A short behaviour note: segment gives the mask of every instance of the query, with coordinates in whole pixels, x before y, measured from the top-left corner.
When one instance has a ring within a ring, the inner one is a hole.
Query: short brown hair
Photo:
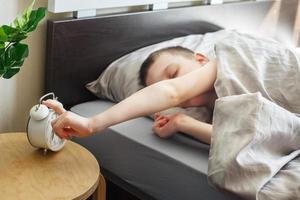
[[[173,55],[177,55],[185,57],[191,59],[189,58],[193,58],[194,52],[189,49],[179,46],[175,46],[173,47],[169,47],[165,48],[155,51],[148,56],[146,60],[142,63],[139,73],[139,81],[141,85],[146,86],[146,78],[150,67],[161,54],[165,53],[169,53]]]

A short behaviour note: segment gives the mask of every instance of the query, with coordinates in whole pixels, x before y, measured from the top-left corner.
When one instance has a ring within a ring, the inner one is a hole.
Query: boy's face
[[[175,78],[186,74],[192,71],[197,69],[202,66],[208,62],[208,60],[204,55],[200,54],[196,54],[195,53],[194,58],[187,58],[183,56],[179,55],[173,55],[168,53],[164,53],[160,55],[159,55],[155,61],[150,67],[147,74],[146,81],[146,86],[150,85],[159,81]]]

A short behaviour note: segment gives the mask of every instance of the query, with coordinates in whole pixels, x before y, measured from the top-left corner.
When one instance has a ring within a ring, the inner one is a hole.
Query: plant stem
[[[7,46],[5,48],[2,54],[0,54],[1,57],[3,54],[5,54],[5,53],[10,46],[14,44],[15,43],[9,42]]]
[[[9,42],[7,46],[5,47],[5,51],[4,52],[14,43],[10,42]]]

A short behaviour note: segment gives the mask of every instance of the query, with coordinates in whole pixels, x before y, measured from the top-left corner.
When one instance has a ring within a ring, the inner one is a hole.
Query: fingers
[[[157,135],[162,138],[166,138],[169,137],[175,133],[176,133],[176,128],[174,122],[175,117],[179,114],[177,112],[176,114],[172,114],[161,116],[163,115],[156,115],[156,118],[152,128],[156,135]]]
[[[92,131],[90,122],[88,118],[82,117],[74,113],[67,111],[62,114],[58,116],[59,117],[52,121],[52,126],[53,130],[59,137],[68,139],[72,136],[81,137],[86,137],[92,134]]]
[[[72,138],[72,134],[67,131],[63,130],[62,130],[58,132],[55,132],[56,135],[62,139],[64,139],[68,140]]]
[[[166,138],[169,137],[172,132],[169,131],[171,131],[169,127],[167,126],[169,125],[165,125],[161,127],[158,126],[154,126],[152,127],[155,134],[162,138]]]
[[[70,139],[72,135],[72,131],[74,131],[70,128],[69,127],[67,118],[62,114],[58,118],[54,119],[51,123],[53,131],[61,138],[64,139]]]
[[[158,124],[160,127],[165,125],[165,124],[169,122],[170,121],[166,118],[161,119],[158,123]]]
[[[153,126],[155,127],[159,127],[159,128],[164,126],[165,124],[169,122],[170,118],[169,120],[169,116],[165,116],[160,114],[161,113],[155,113],[154,117],[155,121]]]
[[[70,128],[63,128],[62,130],[58,131],[57,135],[61,138],[64,139],[70,140],[72,137],[74,133],[74,130]]]
[[[161,127],[165,125],[165,124],[169,122],[169,119],[165,118],[161,118],[163,119],[157,120],[155,121],[154,126]]]
[[[49,99],[48,100],[41,102],[45,105],[51,109],[52,109],[59,115],[63,114],[63,113],[67,111],[63,108],[62,104],[55,100]]]
[[[72,138],[74,131],[73,129],[69,128],[63,128],[63,131],[66,137],[64,138],[70,140]]]
[[[165,115],[161,115],[160,113],[155,113],[154,118],[154,120],[159,120],[166,117]]]
[[[162,119],[167,118],[167,116],[163,115],[162,115],[159,113],[155,113],[154,118],[155,121],[158,121]]]
[[[157,119],[161,116],[160,113],[155,113],[154,116],[155,121]]]

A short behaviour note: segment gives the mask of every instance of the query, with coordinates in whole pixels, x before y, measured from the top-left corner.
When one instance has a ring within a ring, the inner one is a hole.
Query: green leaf
[[[0,42],[0,57],[4,54],[5,50],[5,43],[4,42]]]
[[[35,30],[38,24],[45,16],[46,8],[42,7],[40,8],[36,9],[38,10],[33,10],[31,13],[30,18],[28,22],[24,27],[23,31],[27,33]]]
[[[2,77],[6,79],[8,79],[12,77],[20,71],[20,67],[13,67],[15,68],[11,68],[4,73]]]
[[[11,26],[5,25],[0,27],[0,77],[6,78],[10,78],[18,73],[25,60],[28,55],[28,46],[25,44],[21,44],[20,41],[26,38],[28,33],[35,30],[37,27],[39,22],[45,17],[46,8],[41,7],[36,10],[32,10],[36,0],[32,0],[31,5],[23,11],[22,15],[18,15],[13,22]]]
[[[1,55],[3,50],[4,52],[5,44],[5,43],[0,41],[0,53]]]
[[[35,0],[33,0],[30,6],[24,10],[22,15],[18,15],[13,22],[14,27],[21,30],[29,21],[30,16],[33,8],[33,6],[35,2]]]
[[[4,26],[0,27],[0,43],[3,42],[7,41],[8,37],[3,28],[3,27]]]
[[[26,23],[26,19],[19,15],[19,16],[16,17],[13,23],[14,25],[17,29],[22,29],[22,28]]]
[[[5,59],[3,58],[1,57],[4,57],[5,49],[5,43],[2,43],[0,42],[0,62],[3,62],[1,60]],[[2,45],[3,47],[2,49],[1,47]]]
[[[10,78],[20,71],[20,69],[23,64],[25,59],[28,55],[28,45],[19,43],[17,43],[8,47],[5,52],[4,58],[4,62],[2,62],[2,63],[4,67],[3,78],[7,78],[6,79]]]
[[[0,56],[0,78],[5,72],[4,66],[3,62],[4,56]]]
[[[30,6],[26,9],[25,10],[23,14],[23,15],[28,23],[28,20],[29,22],[30,17],[33,7],[34,3],[35,5],[35,0],[33,0]]]
[[[25,18],[24,20],[22,15],[18,15],[14,20],[12,24],[15,28],[20,29],[26,24]]]
[[[15,28],[7,25],[4,25],[0,28],[2,28],[4,32],[8,35],[8,37],[13,34],[17,33],[19,31]]]
[[[22,33],[16,28],[14,28],[10,26],[5,25],[1,27],[7,36],[8,37],[6,41],[9,42],[15,42],[17,43],[22,40],[26,38],[27,37],[26,33]]]
[[[6,53],[6,57],[7,59],[11,59],[17,62],[17,61],[24,60],[28,55],[28,45],[19,43],[15,43],[17,44],[12,45],[9,47],[7,49],[5,53]]]

